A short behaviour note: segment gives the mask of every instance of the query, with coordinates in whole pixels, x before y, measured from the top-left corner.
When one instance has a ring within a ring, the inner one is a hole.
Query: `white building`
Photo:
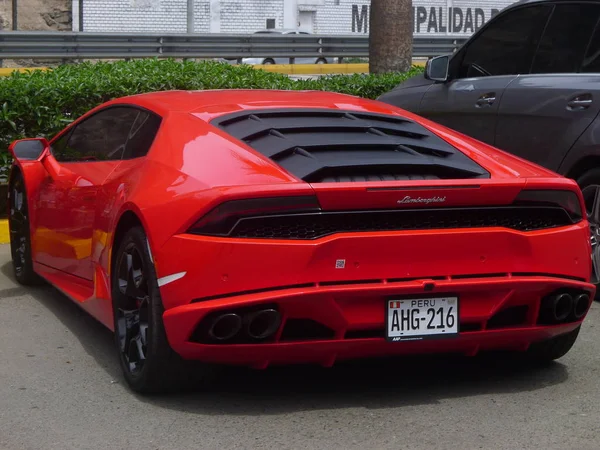
[[[188,3],[193,3],[193,33],[248,33],[267,28],[297,28],[319,34],[368,34],[368,19],[370,0],[83,0],[83,30],[91,32],[141,32],[186,33],[188,21],[187,11]],[[414,32],[416,36],[443,35],[469,36],[500,10],[514,2],[510,0],[413,0],[414,18]],[[73,0],[73,30],[79,30],[79,0]]]

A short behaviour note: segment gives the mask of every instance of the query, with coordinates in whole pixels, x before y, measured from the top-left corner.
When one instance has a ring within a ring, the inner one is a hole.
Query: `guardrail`
[[[368,36],[340,35],[281,35],[261,34],[241,35],[219,34],[149,34],[127,33],[49,32],[9,31],[0,33],[0,60],[5,59],[120,59],[153,57],[170,58],[225,58],[234,60],[249,57],[290,58],[292,64],[294,58],[309,57],[336,57],[340,58],[357,57],[369,57],[369,45]],[[466,38],[442,37],[415,37],[413,43],[413,57],[428,57],[454,52],[465,42]]]

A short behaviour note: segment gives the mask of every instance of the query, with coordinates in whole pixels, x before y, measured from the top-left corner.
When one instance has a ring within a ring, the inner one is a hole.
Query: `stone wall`
[[[69,31],[72,29],[71,4],[71,0],[17,0],[17,11],[18,13],[17,22],[19,30],[36,31]],[[0,0],[0,27],[4,30],[12,30],[12,0]]]
[[[18,30],[27,31],[72,31],[71,0],[17,0],[17,9],[18,15],[17,20]],[[12,30],[12,0],[0,0],[0,30],[8,31]],[[48,61],[28,60],[16,60],[12,61],[4,60],[1,65],[3,67],[32,67],[49,65]]]

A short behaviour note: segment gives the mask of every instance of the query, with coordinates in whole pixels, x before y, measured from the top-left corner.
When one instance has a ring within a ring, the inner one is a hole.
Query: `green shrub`
[[[4,151],[12,140],[28,137],[42,136],[50,138],[72,121],[92,108],[113,98],[146,92],[166,90],[238,89],[242,88],[259,89],[310,90],[334,91],[372,99],[391,89],[405,79],[420,72],[422,68],[416,67],[406,73],[375,75],[361,74],[349,75],[333,75],[311,80],[292,80],[287,75],[257,70],[247,65],[233,65],[211,61],[201,62],[149,59],[130,61],[86,63],[60,66],[50,71],[15,72],[8,77],[0,77],[0,148]],[[11,160],[0,160],[0,168]]]

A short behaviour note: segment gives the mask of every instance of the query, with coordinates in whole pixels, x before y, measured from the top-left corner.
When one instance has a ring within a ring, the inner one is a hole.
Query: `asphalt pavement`
[[[24,289],[12,280],[8,246],[0,246],[0,449],[12,450],[29,449],[131,449],[298,449],[600,449],[600,304],[594,304],[573,350],[561,360],[544,367],[525,367],[490,357],[482,358],[431,357],[345,364],[330,368],[274,368],[264,371],[230,370],[208,391],[195,391],[155,397],[136,396],[123,384],[110,333],[52,287]]]

